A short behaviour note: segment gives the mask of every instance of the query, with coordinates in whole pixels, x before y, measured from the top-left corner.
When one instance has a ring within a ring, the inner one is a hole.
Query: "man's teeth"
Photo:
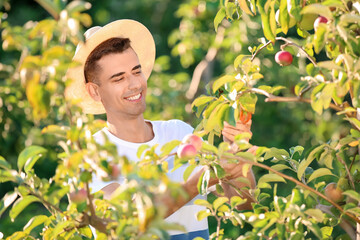
[[[140,92],[139,94],[128,98],[126,99],[130,100],[138,100],[141,96]]]

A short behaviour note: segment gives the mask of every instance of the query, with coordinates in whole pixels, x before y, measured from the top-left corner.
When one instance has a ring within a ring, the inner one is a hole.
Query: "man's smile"
[[[142,95],[141,91],[140,93],[137,94],[129,97],[127,97],[124,99],[131,101],[136,101],[140,99],[141,99]]]

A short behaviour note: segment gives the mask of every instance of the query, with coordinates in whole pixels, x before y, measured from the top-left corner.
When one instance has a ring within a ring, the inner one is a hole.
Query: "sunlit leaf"
[[[211,214],[210,210],[206,209],[207,210],[202,210],[198,212],[197,213],[197,220],[200,221],[207,217],[211,215]]]
[[[316,3],[318,4],[313,4],[306,6],[301,10],[301,14],[310,14],[308,13],[314,14],[318,14],[325,17],[330,20],[334,19],[333,18],[333,16],[329,8],[329,7]]]
[[[329,169],[325,168],[322,168],[315,170],[311,175],[308,180],[308,183],[317,178],[328,175],[334,175]]]
[[[217,30],[219,25],[225,17],[226,15],[226,11],[224,7],[222,7],[217,13],[214,19],[214,26],[216,32]]]
[[[17,199],[18,195],[18,193],[16,192],[7,192],[4,197],[1,199],[0,204],[0,217],[13,202]]]
[[[216,210],[222,205],[229,201],[230,200],[226,197],[218,197],[218,198],[214,200],[213,205],[214,209]]]
[[[31,195],[27,195],[27,196],[20,198],[15,202],[12,208],[9,213],[9,215],[12,221],[14,221],[17,216],[30,204],[34,202],[38,202],[40,200],[36,197]]]
[[[35,146],[30,146],[24,149],[20,154],[18,158],[18,160],[17,164],[20,171],[24,166],[28,164],[28,168],[33,166],[38,158],[40,157],[40,155],[45,153],[48,151],[44,148],[39,146],[37,146],[33,145]]]
[[[43,215],[38,215],[33,217],[32,217],[29,221],[24,227],[24,232],[28,234],[30,234],[30,233],[33,229],[41,224],[42,224],[50,217]]]

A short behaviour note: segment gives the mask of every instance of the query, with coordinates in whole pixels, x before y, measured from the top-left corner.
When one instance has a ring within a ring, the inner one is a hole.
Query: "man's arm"
[[[250,194],[248,190],[241,190],[242,188],[247,187],[254,189],[256,185],[255,177],[250,166],[246,176],[242,176],[242,163],[234,164],[229,164],[225,162],[222,166],[228,175],[230,175],[232,179],[222,183],[221,185],[224,191],[224,195],[230,199],[233,196],[239,196],[243,198],[247,199],[247,202],[239,206],[237,210],[252,209],[251,203],[254,201]],[[235,127],[231,125],[224,121],[224,128],[222,132],[223,136],[224,142],[228,142],[231,146],[231,152],[235,153],[238,149],[236,144],[234,142],[235,138],[238,134],[246,132],[250,134],[250,139],[252,135],[251,128],[252,121],[251,120],[244,124],[240,121],[237,122]],[[249,185],[243,182],[235,179],[239,177],[245,177],[249,180]],[[255,155],[257,147],[253,146],[247,151]],[[218,196],[220,195],[215,191],[213,193]],[[249,141],[249,139],[245,139],[245,140]]]

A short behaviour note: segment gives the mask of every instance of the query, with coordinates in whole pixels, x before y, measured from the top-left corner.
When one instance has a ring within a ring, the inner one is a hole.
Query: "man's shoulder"
[[[181,120],[175,119],[170,119],[172,120],[158,121],[151,121],[152,124],[156,127],[168,129],[170,129],[174,130],[178,128],[183,129],[191,129],[192,132],[193,128],[187,123]]]
[[[107,137],[108,139],[107,132],[107,131],[105,127],[104,128],[98,131],[93,134],[93,137],[96,142],[100,144],[104,144],[106,140]]]

